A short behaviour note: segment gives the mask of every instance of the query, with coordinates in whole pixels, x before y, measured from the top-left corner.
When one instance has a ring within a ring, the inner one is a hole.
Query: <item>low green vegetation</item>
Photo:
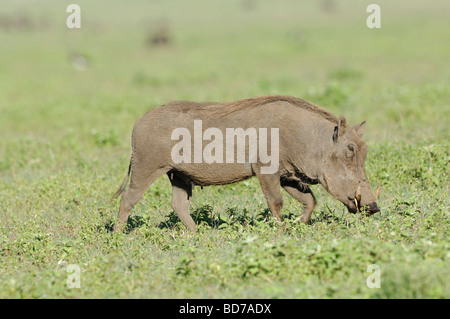
[[[137,1],[132,4],[115,1],[78,1],[82,9],[82,29],[69,31],[65,25],[67,3],[58,1],[26,2],[5,1],[0,10],[3,17],[24,17],[27,26],[1,24],[0,35],[1,51],[0,74],[0,298],[450,298],[449,185],[449,159],[450,80],[447,67],[450,44],[446,42],[449,4],[445,2],[395,4],[379,1],[382,11],[382,29],[368,29],[365,24],[367,1],[334,1],[335,7],[324,7],[317,1],[234,1],[205,1]],[[346,117],[352,125],[367,119],[365,138],[369,148],[365,169],[373,189],[382,188],[378,201],[381,212],[369,218],[357,219],[319,186],[313,187],[318,203],[309,226],[299,222],[300,204],[284,192],[284,220],[281,224],[271,217],[256,178],[228,186],[195,188],[190,211],[200,228],[194,234],[186,231],[170,207],[171,187],[166,176],[156,181],[133,210],[124,233],[111,233],[120,201],[108,201],[125,176],[130,154],[130,136],[134,122],[148,110],[170,100],[227,101],[267,94],[286,94],[304,98]],[[380,288],[368,288],[369,265],[377,265],[380,270]],[[80,288],[69,288],[69,265],[78,265],[80,272]],[[73,59],[74,54],[86,59],[81,70]],[[153,40],[160,33],[167,35],[166,43]]]

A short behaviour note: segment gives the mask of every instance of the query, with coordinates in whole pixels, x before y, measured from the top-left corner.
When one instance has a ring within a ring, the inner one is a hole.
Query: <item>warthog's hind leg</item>
[[[167,173],[167,174],[172,185],[172,202],[171,204],[173,209],[184,225],[188,230],[192,231],[196,231],[196,225],[189,213],[189,206],[192,195],[192,184],[179,176],[176,173],[171,172]]]
[[[132,168],[131,175],[131,179],[130,184],[127,190],[123,193],[119,210],[117,221],[114,227],[114,231],[121,231],[123,227],[126,223],[131,210],[135,204],[139,201],[148,188],[155,180],[163,175],[168,169],[159,169],[155,171],[150,170],[149,173],[144,172],[140,170],[136,173]]]
[[[310,221],[311,215],[316,205],[316,201],[314,196],[310,188],[306,185],[302,184],[297,181],[293,180],[287,180],[281,179],[281,185],[287,192],[301,203],[303,204],[304,208],[302,218],[302,222],[306,224]]]

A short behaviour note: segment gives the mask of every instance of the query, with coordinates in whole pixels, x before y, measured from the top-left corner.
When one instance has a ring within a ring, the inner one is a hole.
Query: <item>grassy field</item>
[[[450,298],[449,190],[450,48],[449,2],[445,0],[425,1],[377,1],[381,8],[381,29],[368,29],[366,6],[373,1],[270,1],[266,0],[200,1],[77,1],[81,8],[81,29],[66,28],[66,1],[23,2],[4,0],[0,12],[0,298]],[[268,94],[288,94],[309,100],[356,124],[367,119],[365,139],[370,148],[365,168],[373,189],[382,188],[378,203],[382,212],[370,218],[357,219],[319,186],[313,187],[318,203],[309,226],[299,223],[300,205],[284,192],[283,224],[271,218],[256,179],[221,187],[195,188],[190,210],[200,228],[196,233],[187,233],[170,207],[171,189],[166,176],[156,181],[133,211],[125,233],[111,233],[120,201],[108,201],[124,179],[129,159],[131,131],[135,121],[148,110],[170,100],[227,101]],[[366,283],[372,263],[380,267],[380,288],[369,288]],[[80,271],[80,288],[70,288],[71,268],[75,264]]]

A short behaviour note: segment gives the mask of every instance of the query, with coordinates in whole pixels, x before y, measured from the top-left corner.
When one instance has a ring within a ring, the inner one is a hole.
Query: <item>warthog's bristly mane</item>
[[[184,101],[179,101],[171,102],[170,105],[179,107],[182,112],[187,112],[195,110],[203,110],[211,112],[213,114],[222,115],[226,115],[247,109],[260,107],[267,104],[279,102],[286,102],[309,111],[317,114],[333,123],[338,123],[338,118],[323,108],[302,99],[290,96],[276,95],[268,95],[270,96],[265,96],[245,99],[233,102],[218,103],[210,102],[201,103]]]
[[[244,108],[253,108],[272,103],[281,102],[286,102],[296,106],[307,110],[322,116],[332,122],[336,123],[338,122],[338,118],[321,107],[309,102],[302,99],[290,96],[273,95],[259,97],[246,99],[239,101],[224,104],[227,113],[231,113]]]

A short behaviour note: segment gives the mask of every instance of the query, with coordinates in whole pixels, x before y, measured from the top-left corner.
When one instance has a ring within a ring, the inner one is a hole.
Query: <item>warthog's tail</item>
[[[131,160],[130,162],[127,175],[125,179],[120,187],[116,192],[111,198],[110,200],[112,200],[116,198],[125,191],[125,190],[127,186],[131,171]]]

